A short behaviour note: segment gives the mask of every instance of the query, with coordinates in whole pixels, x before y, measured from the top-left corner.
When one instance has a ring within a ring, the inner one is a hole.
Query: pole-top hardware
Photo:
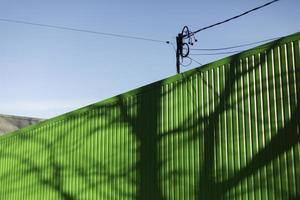
[[[193,32],[190,32],[189,28],[186,26],[184,26],[181,33],[178,34],[176,38],[176,43],[177,47],[176,52],[176,70],[178,75],[180,72],[180,65],[183,59],[189,56],[190,50],[190,45],[194,46],[194,42],[196,42],[198,41],[195,37]]]

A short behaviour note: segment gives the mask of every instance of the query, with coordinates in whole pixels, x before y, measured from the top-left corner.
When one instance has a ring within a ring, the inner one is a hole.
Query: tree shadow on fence
[[[193,169],[193,178],[184,180],[197,180],[196,191],[193,191],[195,199],[217,199],[226,198],[229,191],[236,187],[248,178],[289,150],[299,143],[299,119],[300,107],[299,93],[289,119],[284,122],[284,126],[278,128],[268,143],[248,160],[246,165],[234,170],[226,179],[216,180],[215,163],[217,145],[220,140],[221,119],[224,114],[233,110],[242,118],[246,114],[251,116],[248,120],[253,118],[249,111],[239,110],[238,106],[247,96],[232,98],[235,92],[239,92],[244,89],[239,87],[239,81],[259,68],[263,69],[267,67],[265,56],[279,44],[275,43],[250,66],[239,68],[241,59],[238,55],[231,58],[230,65],[225,68],[225,77],[223,87],[220,91],[215,91],[213,86],[202,77],[202,83],[211,90],[208,99],[215,98],[217,103],[209,108],[206,114],[199,115],[199,102],[194,102],[195,96],[200,94],[195,86],[190,87],[188,82],[194,75],[205,73],[200,71],[183,78],[167,90],[163,90],[162,82],[157,83],[152,89],[145,87],[134,97],[118,96],[114,102],[101,105],[90,106],[85,113],[70,115],[62,121],[49,124],[27,133],[22,133],[11,138],[12,147],[8,139],[2,141],[0,153],[0,160],[3,166],[0,170],[1,183],[6,186],[0,188],[0,196],[5,199],[21,197],[39,198],[47,194],[51,198],[58,198],[68,200],[72,200],[88,198],[93,199],[121,199],[158,200],[169,199],[171,195],[167,195],[165,191],[172,192],[176,189],[165,188],[173,185],[164,186],[163,182],[167,181],[171,182],[180,181],[174,185],[184,188],[188,187],[184,181],[180,182],[181,177],[190,175]],[[201,161],[200,169],[195,169],[188,163],[184,169],[172,169],[175,155],[174,151],[179,152],[182,147],[201,140],[201,154],[194,148]],[[192,101],[192,108],[179,108],[189,110],[190,115],[180,116],[181,112],[176,113],[181,120],[170,118],[176,122],[163,122],[162,113],[166,112],[168,116],[172,109],[177,109],[185,103],[174,101],[168,108],[164,102],[168,99],[173,100],[177,94],[186,101]],[[158,146],[169,137],[168,144],[172,147],[165,157],[159,157],[162,151],[168,151]],[[295,200],[298,194],[291,194],[280,187],[272,191]],[[255,185],[245,191],[240,189],[240,194],[265,187]],[[217,173],[222,174],[228,173],[227,166],[221,166]],[[262,176],[261,181],[268,182],[268,176]],[[160,171],[169,169],[162,177]],[[161,128],[162,124],[170,128],[166,130]],[[174,142],[179,134],[181,140]],[[193,189],[185,189],[184,192],[189,192]],[[240,134],[236,130],[232,134]],[[247,86],[253,88],[255,84]],[[278,89],[277,84],[272,86]],[[209,100],[205,106],[209,106]]]

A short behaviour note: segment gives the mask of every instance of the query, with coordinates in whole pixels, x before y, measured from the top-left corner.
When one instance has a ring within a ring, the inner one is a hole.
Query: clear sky
[[[0,22],[0,113],[7,114],[49,118],[102,100],[175,74],[175,56],[173,48],[167,44],[110,37],[69,31],[65,31],[26,25]],[[185,24],[193,30],[206,26],[268,2],[269,0],[196,0],[185,1],[169,0],[67,0],[0,0],[0,18],[5,18],[84,29],[152,38],[162,40],[170,40],[175,42],[175,37]],[[233,21],[197,34],[198,42],[196,48],[210,48],[236,45],[290,34],[300,31],[300,0],[281,0],[275,4]],[[193,56],[193,58],[204,64],[227,56]],[[198,63],[192,63],[186,70],[198,67]]]

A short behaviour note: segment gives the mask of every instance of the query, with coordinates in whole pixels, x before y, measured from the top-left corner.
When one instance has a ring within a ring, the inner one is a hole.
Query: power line
[[[184,64],[182,59],[180,65],[184,67],[188,67],[189,66],[194,62],[200,65],[200,66],[204,65],[198,61],[194,59],[189,56],[185,57],[188,58],[190,60],[188,64]]]
[[[236,50],[234,51],[219,52],[211,53],[192,53],[188,55],[221,55],[226,54],[239,53],[247,50]],[[258,47],[255,49],[263,49],[263,47]]]
[[[175,53],[176,53],[176,49],[174,43],[170,41],[169,44],[171,44],[172,47]]]
[[[194,59],[189,56],[187,57],[201,66],[204,65],[198,61]]]
[[[238,50],[236,51],[231,51],[225,52],[211,53],[198,53],[194,54],[192,53],[189,55],[220,55],[227,54],[238,53],[242,52],[242,50]]]
[[[274,0],[272,1],[267,3],[252,9],[240,14],[230,18],[214,24],[201,28],[196,31],[194,31],[190,33],[191,35],[189,36],[191,36],[201,31],[211,28],[215,26],[220,25],[222,24],[238,18],[250,13],[257,10],[270,5],[280,0]]]
[[[213,53],[192,53],[189,55],[221,55],[226,54],[239,53],[246,50],[236,50],[232,51],[218,52],[220,49],[221,50],[236,49],[234,48],[244,47],[248,46],[265,42],[269,41],[273,41],[283,37],[284,36],[280,37],[272,38],[255,42],[244,44],[228,47],[219,48],[201,49],[191,49],[189,50],[202,51],[209,51],[207,52],[217,51]],[[258,49],[262,49],[264,47],[257,47]]]
[[[130,35],[117,34],[113,33],[102,32],[90,30],[75,28],[63,26],[53,25],[38,23],[31,22],[27,21],[16,20],[4,18],[0,18],[0,21],[11,23],[22,24],[35,26],[51,28],[55,29],[72,31],[88,33],[93,34],[108,36],[113,37],[123,38],[130,39],[147,41],[152,42],[165,43],[169,44],[170,42],[171,41],[167,41],[150,38],[136,36]]]
[[[177,35],[176,40],[177,47],[176,54],[176,67],[177,73],[180,73],[180,59],[187,58],[190,53],[190,45],[192,45],[193,47],[194,42],[197,42],[197,39],[195,38],[195,34],[201,31],[211,28],[215,26],[220,25],[235,19],[239,18],[252,12],[262,8],[270,5],[280,0],[274,0],[257,7],[230,18],[211,25],[201,28],[196,31],[190,31],[188,27],[184,26],[181,32]],[[237,45],[239,46],[228,47],[215,49],[211,49],[208,51],[218,50],[222,50],[240,47],[245,46],[243,45]],[[192,54],[195,55],[216,55],[221,54],[236,53],[234,52],[219,52],[221,53],[217,53],[211,54],[213,53],[207,54]],[[196,50],[208,50],[206,49],[193,49]],[[250,44],[245,44],[248,45]]]
[[[191,49],[189,50],[204,51],[214,51],[225,50],[238,48],[243,47],[249,46],[262,43],[275,40],[281,38],[279,37],[275,37],[277,38],[273,38],[262,40],[255,42],[249,43],[233,46],[226,47],[216,48],[201,48]]]
[[[184,67],[187,67],[191,65],[193,61],[191,58],[187,57],[189,59],[189,63],[188,64],[184,64],[183,62],[183,58],[181,61],[180,65]]]

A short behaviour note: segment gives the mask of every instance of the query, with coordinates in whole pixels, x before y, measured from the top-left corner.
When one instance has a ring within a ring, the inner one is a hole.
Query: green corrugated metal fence
[[[300,138],[299,133],[300,107],[300,33],[273,42],[158,82],[61,116],[21,130],[0,138],[0,199],[64,199],[68,200],[83,199],[162,199],[166,200],[201,199],[294,199],[300,198]]]

